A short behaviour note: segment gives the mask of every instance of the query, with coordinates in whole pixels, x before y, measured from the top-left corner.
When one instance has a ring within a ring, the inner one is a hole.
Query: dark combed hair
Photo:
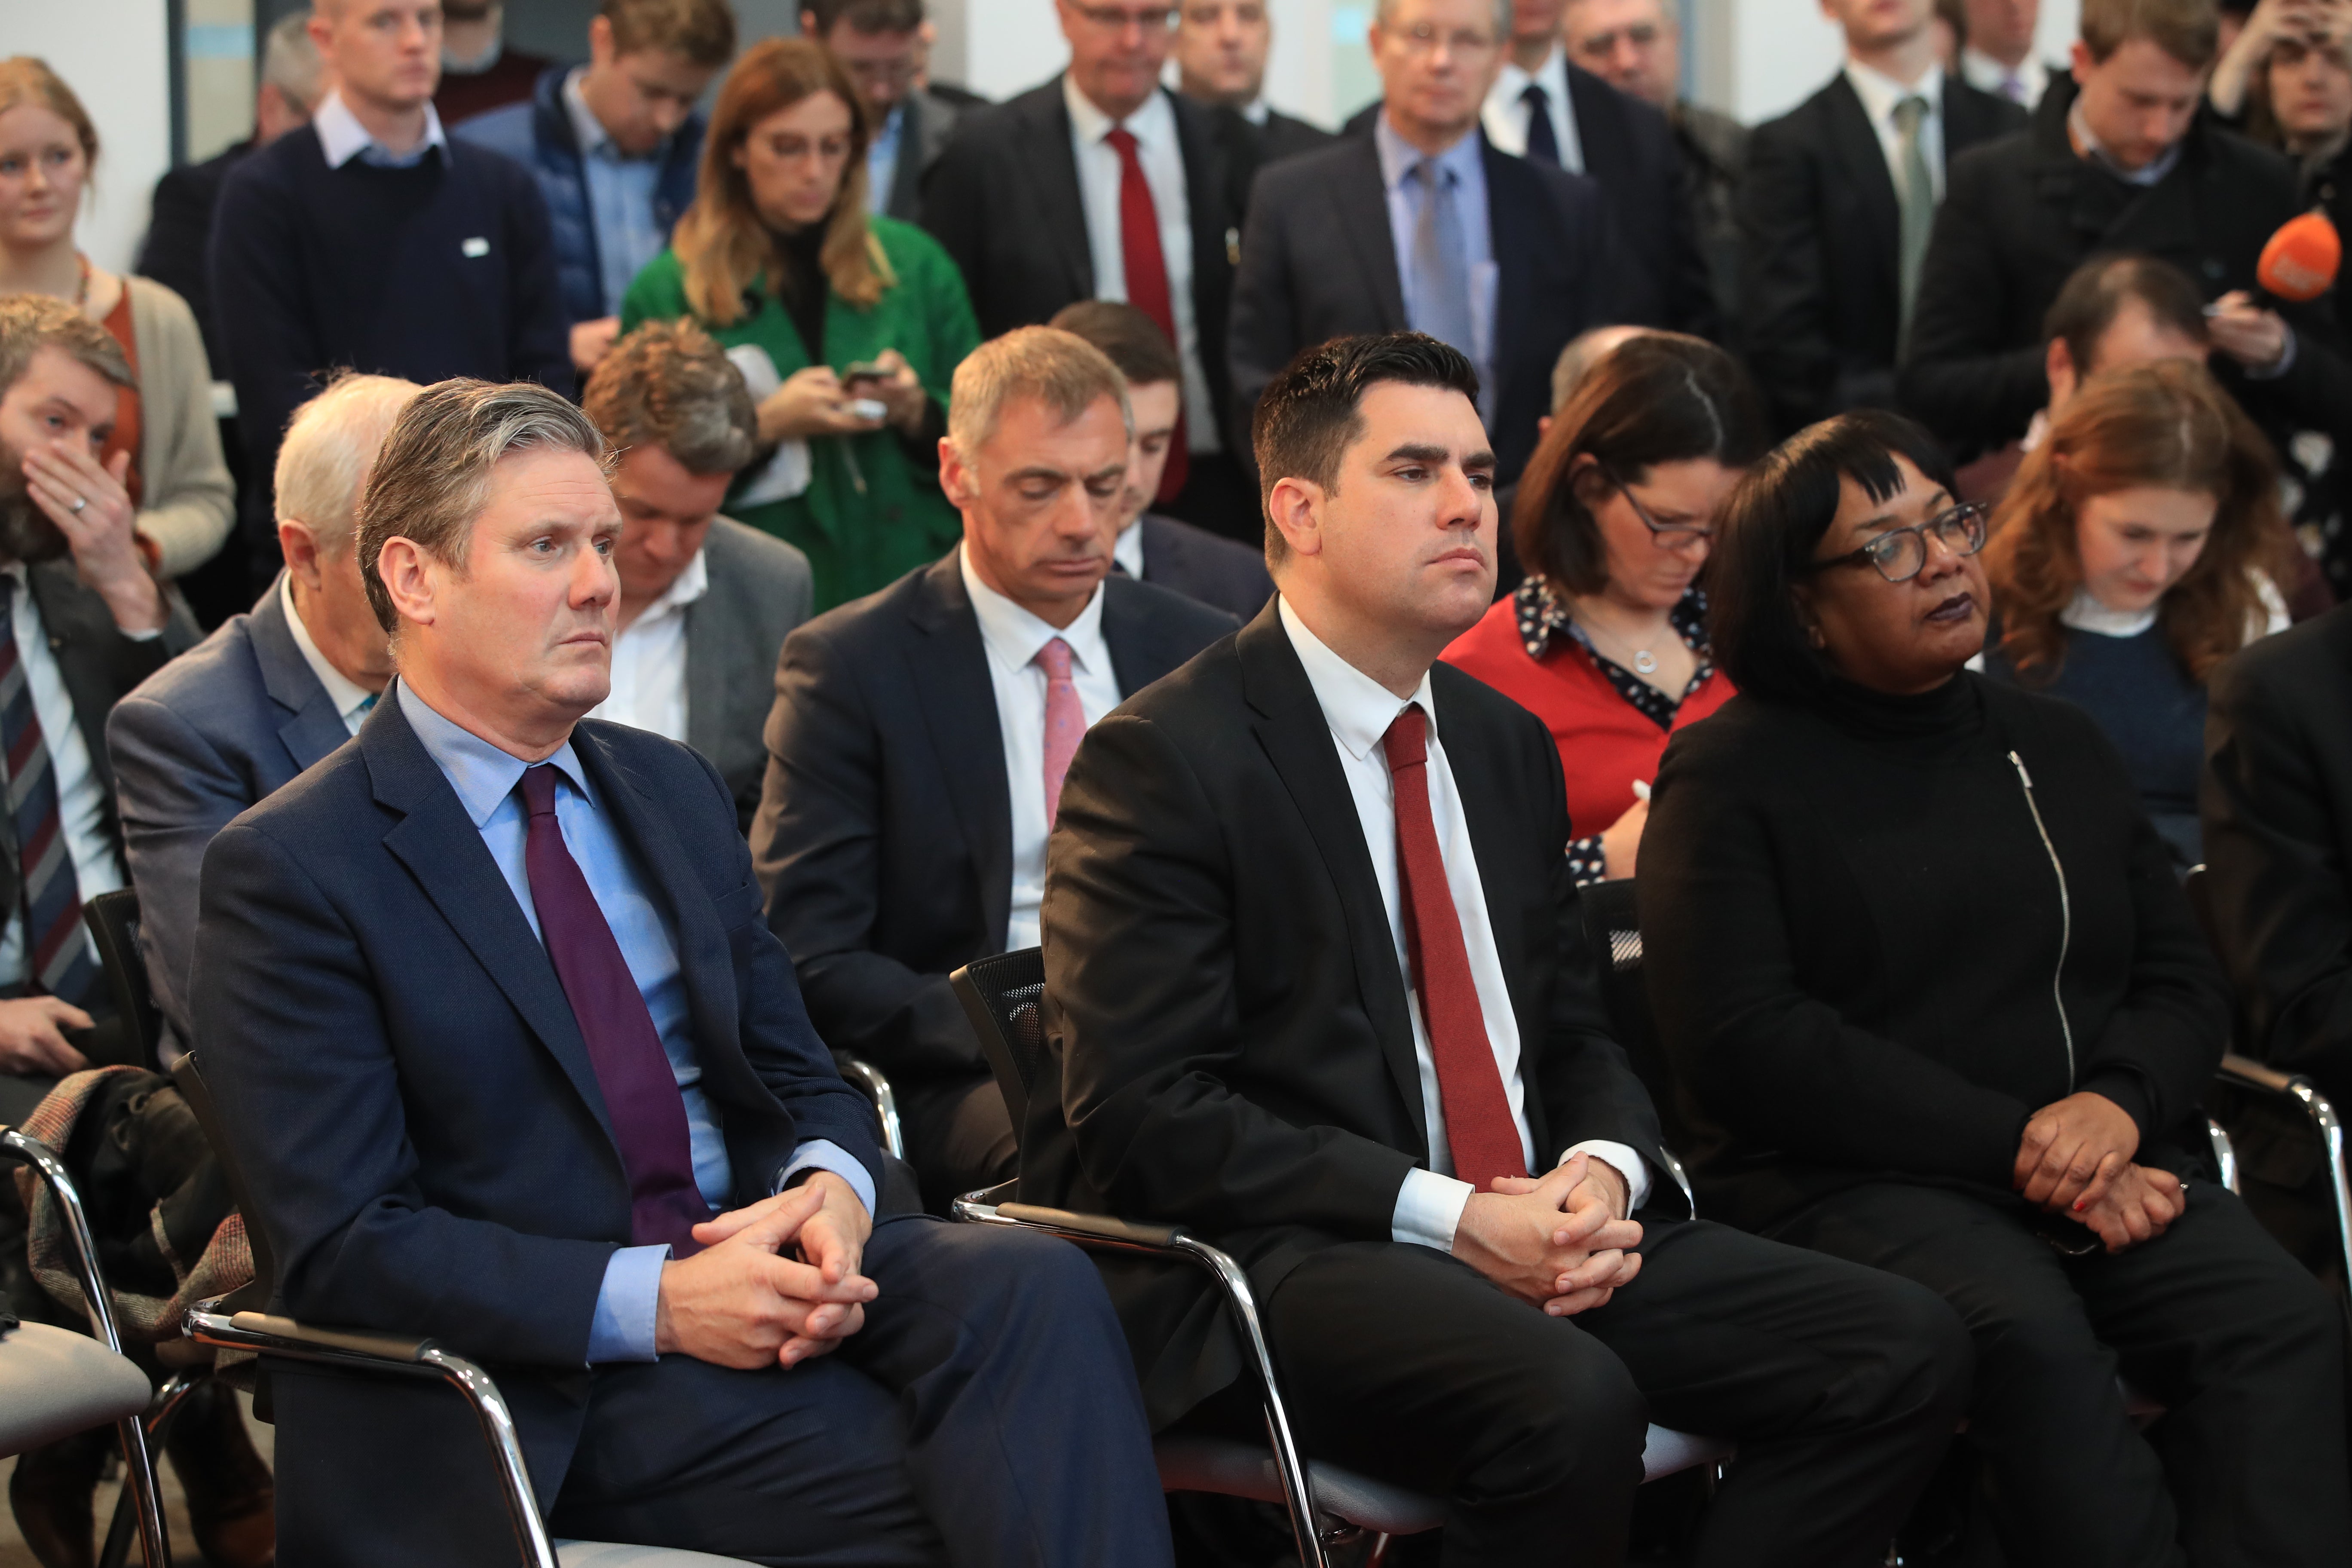
[[[1479,390],[1478,376],[1467,358],[1449,344],[1421,332],[1399,332],[1339,338],[1303,351],[1272,378],[1258,400],[1252,420],[1253,449],[1259,469],[1262,505],[1280,479],[1303,479],[1328,491],[1336,488],[1341,456],[1364,429],[1359,405],[1370,388],[1383,383],[1452,388],[1475,402]],[[1269,519],[1265,527],[1268,561],[1278,562],[1286,552],[1286,544]]]
[[[1809,426],[1764,456],[1734,489],[1718,515],[1719,538],[1709,566],[1710,633],[1717,661],[1738,690],[1769,700],[1810,706],[1827,687],[1834,672],[1826,656],[1811,645],[1795,594],[1839,508],[1843,480],[1851,479],[1874,500],[1885,500],[1902,487],[1896,458],[1906,458],[1932,484],[1955,492],[1956,482],[1948,458],[1927,431],[1907,418],[1882,410],[1864,408]]]
[[[1578,459],[1591,456],[1606,475],[1627,483],[1640,483],[1657,464],[1707,458],[1737,469],[1753,463],[1769,445],[1760,400],[1747,374],[1725,351],[1698,338],[1660,332],[1643,334],[1622,342],[1593,363],[1554,418],[1526,468],[1510,521],[1515,547],[1522,565],[1570,594],[1598,593],[1606,583],[1606,552],[1597,521],[1574,491]]]
[[[1181,381],[1181,363],[1175,348],[1159,324],[1136,306],[1121,301],[1090,300],[1075,302],[1057,312],[1046,324],[1083,338],[1110,359],[1131,386]]]
[[[821,38],[830,34],[835,25],[845,22],[853,31],[865,35],[909,32],[921,26],[926,18],[924,0],[801,0],[800,9],[809,14],[814,24],[810,36]]]
[[[2139,302],[2158,324],[2203,343],[2210,339],[2202,297],[2194,282],[2180,268],[2159,258],[2137,253],[2110,253],[2088,258],[2068,278],[2044,316],[2043,342],[2064,341],[2078,379],[2094,374],[2096,346],[2127,303]]]

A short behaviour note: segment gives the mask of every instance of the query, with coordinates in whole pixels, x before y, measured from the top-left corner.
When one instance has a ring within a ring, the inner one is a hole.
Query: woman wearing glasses
[[[1592,366],[1549,426],[1525,473],[1509,526],[1529,577],[1445,651],[1445,659],[1510,696],[1546,721],[1560,750],[1575,840],[1570,851],[1579,883],[1633,876],[1648,807],[1644,794],[1672,732],[1714,711],[1731,692],[1711,658],[1700,574],[1707,560],[1716,510],[1744,468],[1767,447],[1759,401],[1743,371],[1722,350],[1694,337],[1650,332],[1620,344]]]
[[[1972,1331],[1978,1362],[1965,1437],[1989,1473],[1981,1495],[2006,1560],[2023,1568],[2113,1564],[2316,1564],[2349,1562],[2341,1321],[2329,1297],[2189,1155],[2203,1141],[2198,1101],[2229,1029],[2227,993],[2121,756],[2080,708],[1967,671],[1986,636],[1985,519],[1952,500],[1953,477],[1927,434],[1895,416],[1866,411],[1812,426],[1761,461],[1728,500],[1711,585],[1716,653],[1742,694],[1671,745],[1659,775],[1638,890],[1650,994],[1688,1126],[1700,1214],[1924,1282],[1951,1301]],[[2117,1394],[2117,1373],[2168,1411],[2143,1436]]]
[[[2067,405],[2044,440],[2026,459],[2000,509],[1984,557],[1997,619],[1985,668],[1994,678],[2070,700],[2088,711],[2123,754],[2147,814],[2183,869],[2202,859],[2198,812],[2208,675],[2224,659],[2254,638],[2285,627],[2287,612],[2273,581],[2290,569],[2294,542],[2281,517],[2275,465],[2265,439],[2202,367],[2180,361],[2115,372],[2092,380]]]

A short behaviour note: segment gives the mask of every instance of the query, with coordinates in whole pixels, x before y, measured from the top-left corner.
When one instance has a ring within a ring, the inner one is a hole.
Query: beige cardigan
[[[161,547],[160,576],[173,579],[202,564],[217,552],[235,522],[235,491],[224,458],[211,397],[211,374],[197,324],[188,305],[173,289],[142,277],[126,277],[138,359],[142,431],[140,456],[143,503],[134,525]]]

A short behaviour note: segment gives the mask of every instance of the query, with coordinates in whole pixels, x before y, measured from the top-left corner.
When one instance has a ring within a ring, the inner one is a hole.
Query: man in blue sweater
[[[278,443],[291,412],[316,392],[325,372],[341,366],[429,384],[454,376],[538,381],[566,395],[575,387],[545,205],[529,171],[482,147],[453,150],[430,103],[440,68],[441,21],[438,0],[318,0],[309,27],[337,83],[310,124],[247,157],[225,182],[210,251],[214,303],[249,461],[242,511],[258,580],[274,576],[279,560],[269,485]]]
[[[726,0],[604,0],[589,25],[590,61],[585,66],[551,68],[540,75],[531,99],[477,116],[454,128],[458,141],[500,152],[533,171],[547,205],[572,363],[584,380],[616,337],[621,300],[635,273],[667,247],[672,228],[692,201],[706,121],[695,102],[735,53],[736,24]]]

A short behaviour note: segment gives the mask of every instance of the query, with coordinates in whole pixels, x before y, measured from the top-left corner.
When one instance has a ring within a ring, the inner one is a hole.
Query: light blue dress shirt
[[[669,237],[656,219],[655,208],[661,172],[669,147],[667,140],[645,157],[624,155],[587,103],[580,84],[585,67],[574,68],[565,79],[561,94],[581,153],[599,265],[599,281],[607,315],[619,315],[624,294],[637,273],[667,247]]]
[[[895,105],[877,132],[868,148],[867,207],[870,215],[887,216],[903,136],[906,115],[904,100]]]
[[[449,141],[431,102],[425,104],[425,131],[420,142],[407,153],[394,155],[362,125],[336,90],[331,90],[313,113],[312,124],[330,168],[340,168],[355,157],[373,167],[404,168],[419,165],[428,154],[437,152],[446,165],[450,154]]]
[[[1491,415],[1494,395],[1496,315],[1499,272],[1494,253],[1481,137],[1475,127],[1436,158],[1442,174],[1451,177],[1460,252],[1466,262],[1472,293],[1470,304],[1475,349],[1470,355],[1480,380],[1482,414]],[[1382,111],[1374,116],[1374,134],[1387,200],[1393,246],[1410,326],[1425,331],[1422,281],[1414,276],[1414,242],[1423,200],[1421,183],[1412,175],[1426,155],[1403,140]]]
[[[703,1092],[683,973],[670,924],[646,889],[640,869],[597,799],[570,741],[547,760],[558,770],[556,816],[566,844],[608,923],[643,996],[685,1100],[696,1184],[714,1211],[728,1208],[736,1185],[718,1113]],[[403,682],[396,685],[402,714],[451,785],[513,893],[535,936],[541,935],[525,859],[529,819],[516,789],[528,764],[441,716]],[[659,1272],[670,1248],[656,1245],[620,1248],[607,1265],[590,1334],[588,1362],[653,1361]],[[803,1169],[830,1170],[849,1183],[871,1215],[876,1196],[871,1173],[845,1151],[825,1139],[804,1142],[768,1186],[778,1191]]]

